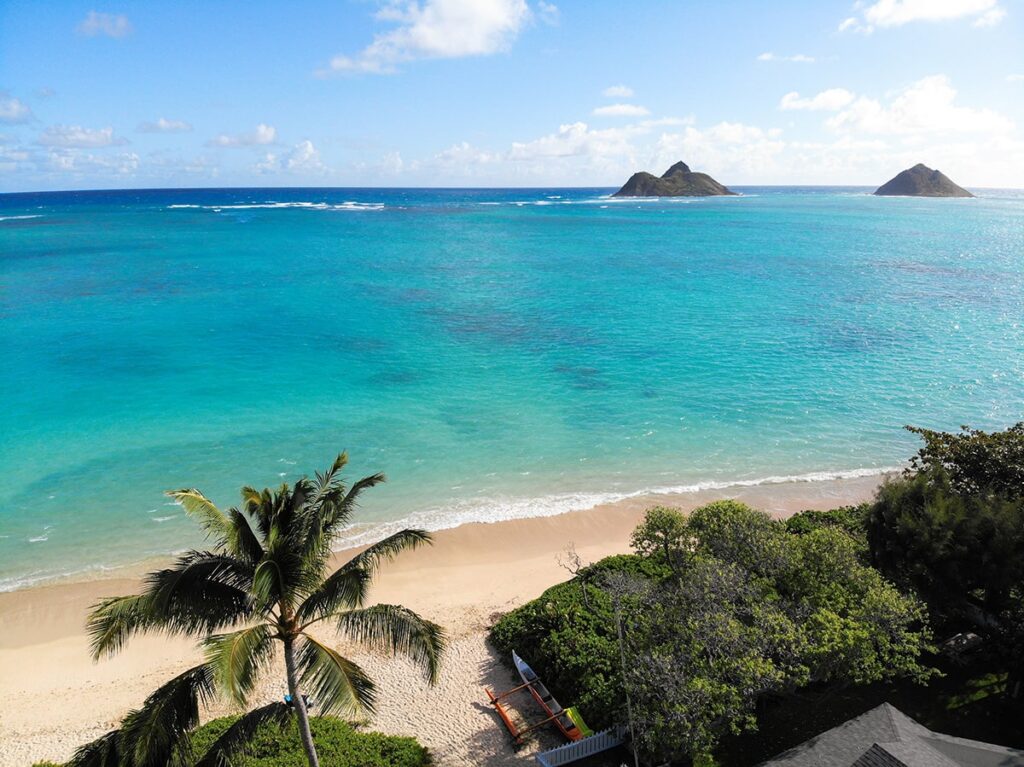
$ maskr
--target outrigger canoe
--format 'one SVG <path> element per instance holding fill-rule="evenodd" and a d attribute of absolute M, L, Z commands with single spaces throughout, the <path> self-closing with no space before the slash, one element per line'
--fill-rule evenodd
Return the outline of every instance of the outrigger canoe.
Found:
<path fill-rule="evenodd" d="M 524 684 L 497 695 L 486 689 L 487 693 L 497 712 L 517 744 L 522 742 L 522 738 L 529 732 L 548 723 L 554 724 L 569 741 L 577 741 L 594 734 L 574 707 L 565 709 L 561 706 L 532 669 L 517 653 L 512 652 L 512 660 Z M 545 715 L 544 719 L 522 728 L 515 724 L 501 700 L 520 690 L 528 690 Z"/>

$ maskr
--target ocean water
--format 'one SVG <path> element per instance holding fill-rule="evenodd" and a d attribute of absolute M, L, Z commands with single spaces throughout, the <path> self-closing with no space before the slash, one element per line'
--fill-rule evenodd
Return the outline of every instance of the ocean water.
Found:
<path fill-rule="evenodd" d="M 180 550 L 201 541 L 194 527 L 161 491 L 193 485 L 231 506 L 242 484 L 273 485 L 326 466 L 342 448 L 351 451 L 350 477 L 384 470 L 390 481 L 367 494 L 353 538 L 373 536 L 410 521 L 428 527 L 556 512 L 648 490 L 793 476 L 827 477 L 878 471 L 902 463 L 917 446 L 902 425 L 1001 427 L 1024 418 L 1024 192 L 989 190 L 972 200 L 874 198 L 861 189 L 746 188 L 739 198 L 610 201 L 606 189 L 465 190 L 293 189 L 135 191 L 0 195 L 0 589 Z"/>

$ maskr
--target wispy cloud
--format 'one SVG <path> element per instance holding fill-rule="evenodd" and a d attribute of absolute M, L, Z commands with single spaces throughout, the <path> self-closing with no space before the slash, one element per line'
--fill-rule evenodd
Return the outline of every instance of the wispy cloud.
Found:
<path fill-rule="evenodd" d="M 836 111 L 848 105 L 854 100 L 855 96 L 852 92 L 842 88 L 832 88 L 821 92 L 812 97 L 801 97 L 799 93 L 794 91 L 783 95 L 778 108 L 784 110 L 829 111 Z"/>
<path fill-rule="evenodd" d="M 146 121 L 139 124 L 136 130 L 141 133 L 180 133 L 192 131 L 193 127 L 190 123 L 180 120 L 174 120 L 161 117 L 154 121 Z"/>
<path fill-rule="evenodd" d="M 1010 74 L 1006 76 L 1007 82 L 1013 83 L 1020 82 L 1024 82 L 1024 72 L 1019 74 Z"/>
<path fill-rule="evenodd" d="M 538 0 L 537 5 L 537 15 L 543 23 L 552 26 L 557 26 L 560 21 L 560 9 L 555 5 L 544 0 Z"/>
<path fill-rule="evenodd" d="M 804 63 L 813 63 L 815 58 L 804 54 L 784 55 L 779 55 L 772 52 L 767 52 L 760 54 L 757 58 L 758 61 L 767 62 L 781 62 Z"/>
<path fill-rule="evenodd" d="M 358 54 L 335 56 L 320 74 L 343 73 L 389 74 L 396 72 L 400 64 L 421 59 L 445 59 L 488 55 L 507 50 L 533 15 L 525 0 L 407 0 L 385 4 L 374 16 L 378 21 L 398 25 L 389 31 L 376 35 L 371 43 Z M 542 19 L 552 19 L 557 11 L 555 6 L 546 3 L 538 9 Z"/>
<path fill-rule="evenodd" d="M 37 139 L 37 143 L 43 146 L 66 148 L 96 148 L 123 145 L 128 143 L 127 139 L 115 135 L 112 127 L 97 129 L 91 129 L 75 125 L 68 126 L 60 125 L 55 125 L 47 128 Z"/>
<path fill-rule="evenodd" d="M 603 96 L 610 98 L 631 98 L 634 94 L 633 89 L 625 85 L 616 85 L 606 88 L 603 92 Z"/>
<path fill-rule="evenodd" d="M 207 146 L 223 148 L 233 148 L 257 146 L 273 144 L 276 139 L 276 129 L 272 126 L 260 123 L 252 133 L 232 134 L 220 134 L 207 142 Z"/>
<path fill-rule="evenodd" d="M 28 105 L 16 98 L 10 96 L 5 91 L 0 91 L 0 123 L 17 124 L 29 122 L 35 118 L 31 109 Z"/>
<path fill-rule="evenodd" d="M 858 12 L 844 19 L 838 26 L 840 32 L 852 31 L 870 34 L 876 28 L 898 27 L 913 22 L 934 22 L 969 19 L 975 27 L 993 26 L 1001 22 L 1007 13 L 997 0 L 879 0 L 865 7 L 861 2 L 854 6 Z"/>
<path fill-rule="evenodd" d="M 639 105 L 623 103 L 617 103 L 609 105 L 598 107 L 593 110 L 592 114 L 596 116 L 611 117 L 636 117 L 650 115 L 649 109 Z"/>
<path fill-rule="evenodd" d="M 89 37 L 102 35 L 114 38 L 121 38 L 127 36 L 133 31 L 133 27 L 126 15 L 120 14 L 101 13 L 93 10 L 89 12 L 76 28 L 78 33 Z"/>

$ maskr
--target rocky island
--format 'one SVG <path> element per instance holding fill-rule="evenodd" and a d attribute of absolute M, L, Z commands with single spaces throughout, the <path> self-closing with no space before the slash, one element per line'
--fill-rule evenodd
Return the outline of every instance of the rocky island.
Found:
<path fill-rule="evenodd" d="M 956 184 L 941 172 L 919 163 L 911 168 L 903 171 L 875 191 L 873 195 L 886 196 L 960 197 L 973 197 L 973 194 Z"/>
<path fill-rule="evenodd" d="M 736 194 L 705 173 L 693 172 L 684 162 L 680 161 L 671 166 L 660 178 L 643 171 L 633 174 L 623 187 L 615 193 L 612 197 L 650 197 L 673 196 L 711 196 L 732 195 Z"/>

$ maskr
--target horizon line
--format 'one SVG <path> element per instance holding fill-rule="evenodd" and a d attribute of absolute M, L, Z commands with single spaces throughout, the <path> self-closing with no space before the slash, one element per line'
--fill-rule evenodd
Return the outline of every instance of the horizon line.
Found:
<path fill-rule="evenodd" d="M 170 186 L 51 189 L 0 191 L 0 197 L 19 195 L 48 194 L 182 191 L 306 190 L 367 191 L 373 190 L 406 191 L 442 191 L 543 190 L 580 190 L 617 189 L 619 186 L 589 185 L 561 186 L 322 186 L 310 185 L 288 186 L 240 186 L 192 186 L 176 187 Z M 876 188 L 874 184 L 767 184 L 750 183 L 732 185 L 732 188 L 795 188 L 826 189 L 833 188 L 856 189 L 869 189 Z M 1024 191 L 1024 187 L 971 186 L 967 189 L 1003 191 Z"/>

